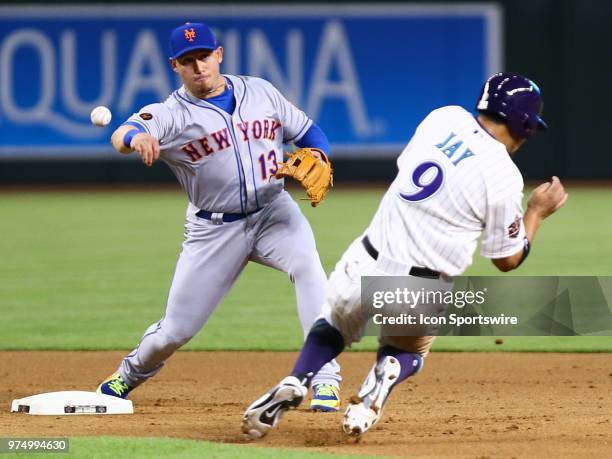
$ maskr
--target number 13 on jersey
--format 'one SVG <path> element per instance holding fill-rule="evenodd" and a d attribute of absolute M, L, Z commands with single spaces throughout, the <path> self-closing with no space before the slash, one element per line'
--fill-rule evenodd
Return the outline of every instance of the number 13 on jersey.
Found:
<path fill-rule="evenodd" d="M 258 158 L 260 165 L 260 169 L 262 180 L 266 180 L 269 177 L 273 176 L 278 170 L 278 166 L 276 154 L 274 149 L 266 153 L 262 153 Z"/>

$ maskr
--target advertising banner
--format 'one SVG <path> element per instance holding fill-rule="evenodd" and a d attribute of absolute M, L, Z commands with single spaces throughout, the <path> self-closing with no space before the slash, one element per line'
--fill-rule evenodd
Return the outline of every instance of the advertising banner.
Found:
<path fill-rule="evenodd" d="M 0 158 L 74 158 L 111 157 L 109 138 L 111 132 L 142 105 L 162 101 L 180 85 L 168 64 L 170 30 L 184 22 L 206 22 L 213 28 L 225 50 L 222 72 L 260 76 L 272 82 L 287 98 L 309 114 L 328 133 L 334 156 L 398 155 L 422 118 L 434 108 L 455 103 L 471 109 L 483 79 L 492 72 L 502 70 L 501 11 L 495 4 L 328 5 L 160 6 L 139 4 L 118 6 L 25 6 L 0 8 Z M 109 106 L 114 116 L 107 128 L 94 127 L 89 121 L 90 110 L 99 105 Z"/>

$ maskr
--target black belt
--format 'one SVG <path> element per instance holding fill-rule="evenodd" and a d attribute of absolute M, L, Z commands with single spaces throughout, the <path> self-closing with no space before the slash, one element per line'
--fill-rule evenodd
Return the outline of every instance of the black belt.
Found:
<path fill-rule="evenodd" d="M 197 217 L 209 220 L 216 224 L 227 223 L 233 222 L 244 218 L 249 215 L 259 212 L 263 208 L 260 208 L 248 213 L 228 213 L 212 212 L 204 210 L 200 210 L 195 214 Z"/>
<path fill-rule="evenodd" d="M 409 272 L 409 275 L 417 277 L 433 279 L 438 279 L 441 273 L 427 268 L 412 266 Z M 361 241 L 366 251 L 374 260 L 378 259 L 379 254 L 378 250 L 374 248 L 370 241 L 368 236 L 366 234 Z"/>

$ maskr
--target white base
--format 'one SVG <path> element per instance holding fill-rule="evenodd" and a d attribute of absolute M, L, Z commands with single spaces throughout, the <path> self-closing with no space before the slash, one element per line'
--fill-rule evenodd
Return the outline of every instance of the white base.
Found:
<path fill-rule="evenodd" d="M 90 414 L 133 414 L 133 408 L 132 401 L 93 392 L 77 391 L 62 391 L 58 392 L 44 393 L 20 399 L 13 400 L 11 408 L 11 412 L 20 412 L 32 415 L 67 415 Z"/>

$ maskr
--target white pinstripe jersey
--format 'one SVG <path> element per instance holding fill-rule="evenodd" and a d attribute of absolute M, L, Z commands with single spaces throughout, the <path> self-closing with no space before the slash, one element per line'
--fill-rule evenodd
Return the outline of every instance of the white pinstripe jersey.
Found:
<path fill-rule="evenodd" d="M 511 255 L 521 250 L 525 233 L 522 217 L 522 192 L 524 184 L 520 173 L 503 144 L 491 137 L 479 124 L 472 114 L 458 106 L 448 106 L 432 111 L 421 123 L 398 159 L 399 172 L 384 197 L 366 233 L 374 246 L 384 256 L 409 265 L 426 267 L 452 276 L 459 275 L 471 264 L 478 238 L 483 234 L 481 255 L 490 258 L 499 258 Z"/>
<path fill-rule="evenodd" d="M 193 205 L 198 208 L 213 212 L 243 213 L 252 211 L 263 206 L 275 198 L 283 188 L 283 180 L 272 178 L 283 158 L 283 143 L 299 141 L 313 123 L 305 114 L 289 102 L 268 82 L 261 78 L 223 75 L 233 87 L 236 103 L 234 114 L 230 115 L 207 101 L 194 97 L 183 87 L 173 92 L 165 102 L 145 106 L 126 121 L 137 123 L 160 142 L 160 158 L 169 165 Z"/>

